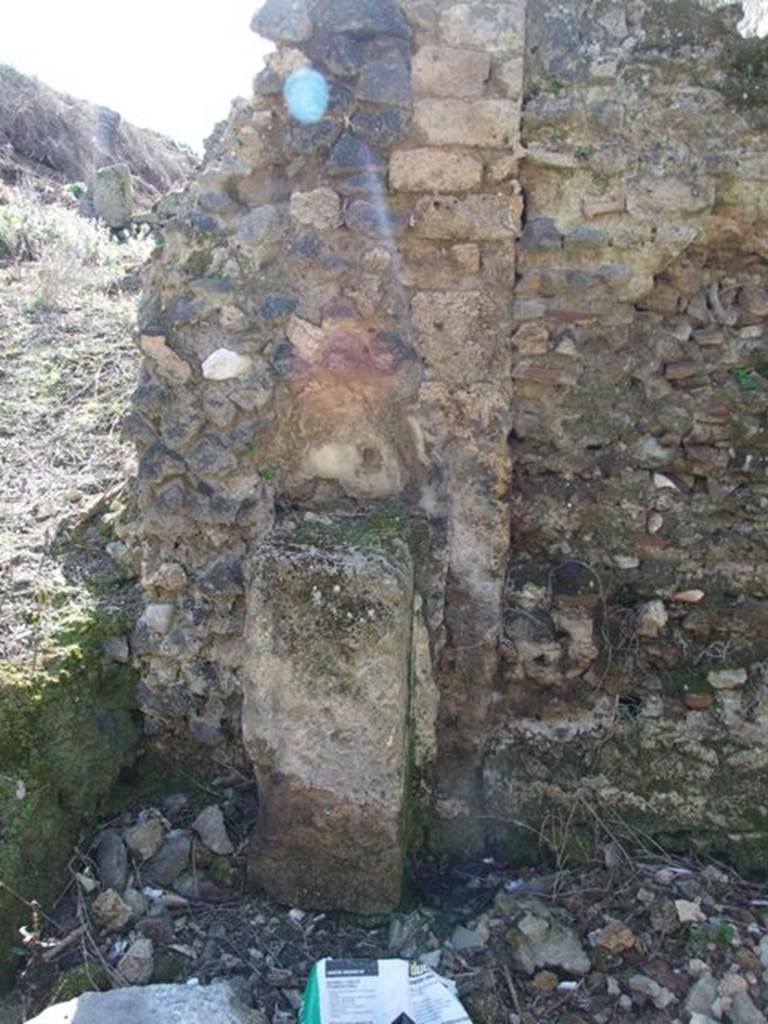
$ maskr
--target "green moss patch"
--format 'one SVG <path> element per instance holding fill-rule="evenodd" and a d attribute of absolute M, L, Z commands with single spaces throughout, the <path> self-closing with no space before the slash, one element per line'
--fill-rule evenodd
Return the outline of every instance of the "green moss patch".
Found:
<path fill-rule="evenodd" d="M 320 548 L 337 547 L 362 548 L 377 551 L 390 556 L 397 556 L 399 543 L 404 541 L 412 550 L 421 546 L 425 539 L 426 525 L 412 519 L 400 505 L 392 504 L 362 515 L 350 516 L 305 523 L 290 534 L 290 540 L 299 544 L 313 544 Z"/>
<path fill-rule="evenodd" d="M 44 906 L 56 893 L 75 842 L 93 825 L 104 800 L 124 767 L 131 762 L 140 733 L 134 695 L 136 680 L 134 670 L 103 658 L 103 641 L 125 625 L 110 616 L 82 612 L 63 624 L 57 638 L 57 652 L 43 666 L 24 669 L 0 662 L 0 988 L 9 982 L 14 966 L 12 954 L 17 927 L 31 917 L 26 903 L 35 899 Z"/>
<path fill-rule="evenodd" d="M 736 107 L 753 110 L 766 107 L 766 116 L 768 116 L 768 39 L 737 39 L 728 47 L 723 79 L 717 86 L 727 101 Z"/>

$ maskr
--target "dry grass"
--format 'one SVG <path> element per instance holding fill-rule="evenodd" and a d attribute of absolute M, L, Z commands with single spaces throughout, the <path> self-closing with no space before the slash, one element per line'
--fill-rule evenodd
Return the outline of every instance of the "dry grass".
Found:
<path fill-rule="evenodd" d="M 44 640 L 50 620 L 74 597 L 78 585 L 52 555 L 52 540 L 61 521 L 86 506 L 125 475 L 131 452 L 119 439 L 119 424 L 136 379 L 138 357 L 131 340 L 136 295 L 123 293 L 114 284 L 143 258 L 149 245 L 145 240 L 118 245 L 103 227 L 81 219 L 74 211 L 59 207 L 40 207 L 29 193 L 16 195 L 12 204 L 0 207 L 0 243 L 5 239 L 7 264 L 0 268 L 0 575 L 0 658 L 18 659 L 30 655 Z M 8 257 L 10 237 L 13 258 Z"/>

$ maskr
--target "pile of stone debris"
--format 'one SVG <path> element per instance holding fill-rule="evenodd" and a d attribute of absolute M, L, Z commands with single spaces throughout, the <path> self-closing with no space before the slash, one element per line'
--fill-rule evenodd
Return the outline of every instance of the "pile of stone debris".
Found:
<path fill-rule="evenodd" d="M 136 997 L 151 1007 L 170 998 L 189 999 L 189 988 L 227 981 L 229 987 L 204 990 L 236 1008 L 232 1021 L 294 1022 L 312 963 L 325 956 L 402 957 L 421 961 L 456 981 L 462 1001 L 476 1024 L 607 1024 L 626 1020 L 694 1024 L 767 1024 L 762 1007 L 768 1006 L 768 888 L 745 881 L 723 867 L 651 854 L 630 857 L 617 843 L 607 844 L 602 864 L 541 874 L 518 872 L 491 860 L 451 865 L 423 861 L 415 876 L 417 896 L 411 909 L 391 917 L 365 918 L 282 907 L 244 892 L 245 846 L 256 805 L 250 789 L 233 787 L 221 793 L 211 789 L 203 809 L 180 796 L 124 816 L 99 832 L 90 850 L 72 862 L 70 883 L 45 927 L 27 935 L 28 961 L 18 987 L 28 1015 L 87 990 L 151 985 Z"/>

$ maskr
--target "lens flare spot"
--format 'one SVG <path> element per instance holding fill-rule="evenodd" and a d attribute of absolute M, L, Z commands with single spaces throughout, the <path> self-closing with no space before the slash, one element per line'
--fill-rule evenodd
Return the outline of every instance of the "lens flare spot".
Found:
<path fill-rule="evenodd" d="M 319 71 L 309 68 L 303 68 L 292 73 L 285 82 L 283 93 L 286 106 L 293 117 L 300 122 L 305 124 L 314 123 L 322 119 L 327 111 L 329 103 L 329 89 L 325 78 Z"/>

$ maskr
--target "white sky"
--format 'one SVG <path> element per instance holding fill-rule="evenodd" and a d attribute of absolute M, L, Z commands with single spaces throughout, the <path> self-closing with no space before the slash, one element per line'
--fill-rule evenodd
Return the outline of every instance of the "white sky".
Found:
<path fill-rule="evenodd" d="M 202 141 L 216 122 L 227 116 L 230 102 L 236 95 L 250 95 L 252 78 L 261 65 L 266 46 L 248 27 L 260 0 L 98 0 L 23 0 L 9 5 L 3 14 L 0 35 L 0 63 L 7 63 L 57 89 L 113 109 L 138 126 L 152 128 L 201 150 Z"/>

